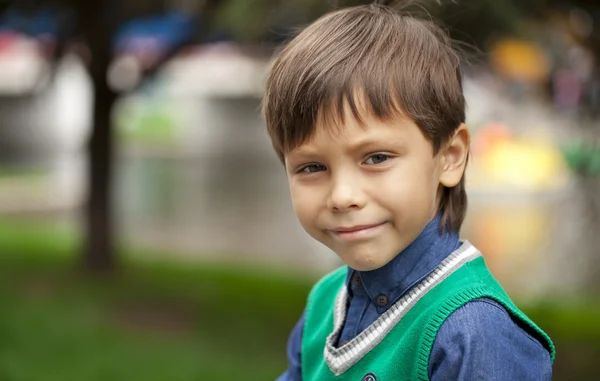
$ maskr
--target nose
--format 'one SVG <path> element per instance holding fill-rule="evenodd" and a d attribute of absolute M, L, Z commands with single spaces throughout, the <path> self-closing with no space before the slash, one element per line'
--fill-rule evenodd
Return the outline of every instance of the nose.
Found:
<path fill-rule="evenodd" d="M 335 212 L 342 212 L 354 209 L 359 210 L 363 208 L 367 199 L 361 187 L 360 179 L 357 178 L 348 174 L 340 174 L 336 176 L 332 176 L 330 193 L 328 199 L 328 209 Z"/>

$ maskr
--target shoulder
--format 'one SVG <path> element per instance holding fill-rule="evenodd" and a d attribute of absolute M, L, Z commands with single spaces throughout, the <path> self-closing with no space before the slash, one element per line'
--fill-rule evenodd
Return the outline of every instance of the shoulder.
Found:
<path fill-rule="evenodd" d="M 452 313 L 441 326 L 440 333 L 448 333 L 454 335 L 459 335 L 471 339 L 477 339 L 483 334 L 488 339 L 498 336 L 504 336 L 509 335 L 528 340 L 544 349 L 540 341 L 534 337 L 535 333 L 524 324 L 521 323 L 518 319 L 514 319 L 511 315 L 501 304 L 490 298 L 479 298 L 467 303 Z"/>
<path fill-rule="evenodd" d="M 522 379 L 547 380 L 551 374 L 551 361 L 550 354 L 532 330 L 518 320 L 513 318 L 503 306 L 490 298 L 480 298 L 467 303 L 455 311 L 447 318 L 438 331 L 430 357 L 429 372 L 433 374 L 444 369 L 458 371 L 452 376 L 461 379 L 460 372 L 468 375 L 467 379 L 474 376 L 486 376 L 482 379 Z M 489 376 L 493 374 L 502 374 L 496 378 Z M 451 377 L 447 373 L 443 378 Z"/>

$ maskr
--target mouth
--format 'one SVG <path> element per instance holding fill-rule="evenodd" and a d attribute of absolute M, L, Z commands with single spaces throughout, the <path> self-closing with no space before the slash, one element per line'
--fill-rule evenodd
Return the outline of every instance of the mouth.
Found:
<path fill-rule="evenodd" d="M 382 223 L 367 225 L 359 225 L 348 227 L 340 227 L 329 230 L 336 237 L 345 240 L 351 240 L 370 237 L 374 234 L 378 232 L 387 222 L 382 222 Z"/>

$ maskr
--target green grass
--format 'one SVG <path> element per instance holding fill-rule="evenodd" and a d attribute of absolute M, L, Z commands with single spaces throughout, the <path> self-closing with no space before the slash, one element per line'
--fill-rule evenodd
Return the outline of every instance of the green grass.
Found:
<path fill-rule="evenodd" d="M 147 255 L 141 250 L 124 250 L 120 272 L 109 278 L 90 278 L 78 269 L 79 235 L 75 227 L 38 221 L 0 221 L 0 380 L 16 381 L 145 380 L 272 380 L 286 367 L 285 346 L 289 332 L 302 310 L 307 293 L 314 280 L 257 267 L 228 266 L 216 263 L 174 263 L 134 259 L 158 255 Z M 546 303 L 525 307 L 526 313 L 551 335 L 557 347 L 555 379 L 589 379 L 593 374 L 600 351 L 600 303 L 578 303 L 560 304 Z"/>
<path fill-rule="evenodd" d="M 124 261 L 121 270 L 114 277 L 97 279 L 84 276 L 75 265 L 79 241 L 75 232 L 68 228 L 34 222 L 0 221 L 0 367 L 0 380 L 32 381 L 43 380 L 189 380 L 206 379 L 229 380 L 272 380 L 286 367 L 285 344 L 289 331 L 301 312 L 311 281 L 302 278 L 280 275 L 258 268 L 229 268 L 221 264 L 199 264 L 191 266 L 153 262 Z M 136 257 L 135 253 L 123 253 L 125 258 Z"/>

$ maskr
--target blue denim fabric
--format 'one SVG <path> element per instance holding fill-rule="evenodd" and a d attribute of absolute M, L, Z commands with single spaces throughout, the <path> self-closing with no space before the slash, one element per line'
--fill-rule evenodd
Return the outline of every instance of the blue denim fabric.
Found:
<path fill-rule="evenodd" d="M 435 340 L 429 363 L 429 373 L 431 381 L 454 380 L 511 380 L 544 381 L 552 379 L 552 368 L 550 355 L 540 342 L 528 333 L 526 327 L 519 326 L 502 306 L 492 300 L 483 298 L 468 303 L 456 311 L 444 322 Z"/>
<path fill-rule="evenodd" d="M 500 304 L 488 299 L 478 299 L 467 304 L 450 315 L 438 332 L 430 357 L 429 372 L 431 381 L 452 380 L 551 380 L 552 373 L 550 355 L 537 339 L 528 334 L 527 327 L 521 327 Z M 384 267 L 370 272 L 360 272 L 349 268 L 346 282 L 349 290 L 350 304 L 340 339 L 340 343 L 353 338 L 370 325 L 395 302 L 431 272 L 451 253 L 460 245 L 458 235 L 454 233 L 439 234 L 440 216 L 437 216 L 423 231 L 416 240 Z M 278 381 L 301 381 L 301 346 L 304 318 L 304 313 L 290 335 L 287 351 L 289 362 L 289 369 L 279 377 Z M 376 300 L 379 295 L 385 295 L 388 299 L 387 305 L 378 307 Z"/>

